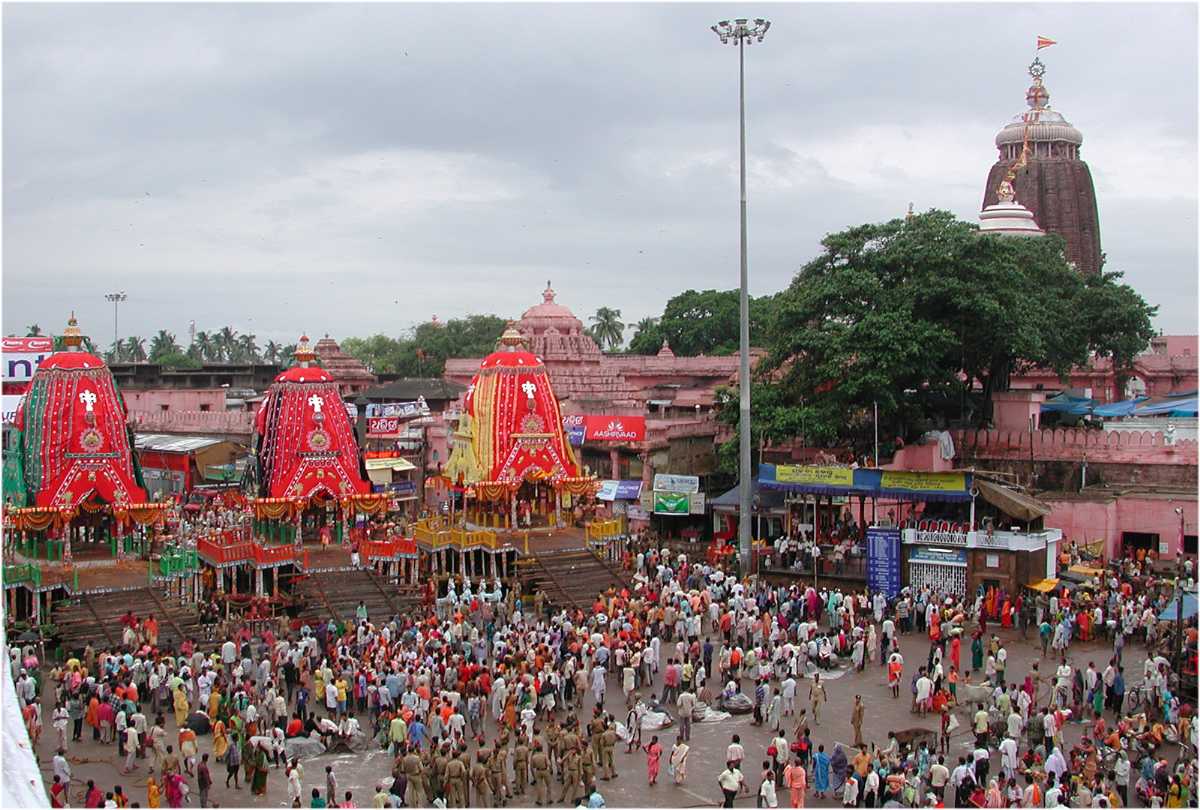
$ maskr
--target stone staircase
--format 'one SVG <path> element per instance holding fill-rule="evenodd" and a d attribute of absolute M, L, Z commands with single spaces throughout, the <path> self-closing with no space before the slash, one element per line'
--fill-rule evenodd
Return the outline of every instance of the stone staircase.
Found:
<path fill-rule="evenodd" d="M 611 587 L 618 588 L 629 587 L 628 581 L 617 571 L 588 550 L 575 549 L 552 553 L 545 553 L 523 557 L 518 562 L 517 571 L 525 593 L 534 593 L 540 588 L 545 592 L 550 602 L 556 606 L 589 610 L 597 595 Z"/>
<path fill-rule="evenodd" d="M 164 597 L 154 588 L 144 587 L 107 593 L 81 593 L 55 604 L 52 613 L 54 622 L 60 630 L 60 640 L 64 653 L 80 652 L 90 642 L 97 648 L 114 648 L 120 644 L 122 631 L 120 619 L 130 609 L 139 620 L 153 614 L 159 625 L 159 646 L 176 648 L 187 638 L 201 639 L 200 619 L 195 605 L 180 605 L 177 601 Z"/>
<path fill-rule="evenodd" d="M 364 602 L 371 622 L 386 622 L 393 616 L 419 607 L 421 599 L 419 587 L 410 585 L 398 586 L 364 569 L 346 569 L 335 571 L 313 573 L 296 580 L 296 593 L 306 601 L 299 617 L 311 623 L 318 621 L 326 622 L 331 618 L 343 622 L 354 622 L 359 601 Z"/>

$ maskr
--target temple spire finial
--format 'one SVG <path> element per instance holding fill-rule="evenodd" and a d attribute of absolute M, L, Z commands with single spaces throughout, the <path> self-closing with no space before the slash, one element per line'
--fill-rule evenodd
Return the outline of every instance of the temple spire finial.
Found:
<path fill-rule="evenodd" d="M 549 279 L 545 289 L 543 292 L 543 299 L 545 303 L 553 303 L 555 300 L 555 293 L 551 286 L 551 282 Z"/>
<path fill-rule="evenodd" d="M 78 351 L 82 343 L 82 335 L 77 323 L 76 317 L 74 311 L 72 310 L 63 334 L 63 343 L 68 351 Z"/>

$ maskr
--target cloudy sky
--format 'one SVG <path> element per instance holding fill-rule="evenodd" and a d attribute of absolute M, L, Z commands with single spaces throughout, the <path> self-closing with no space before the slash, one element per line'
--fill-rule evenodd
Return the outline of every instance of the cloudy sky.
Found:
<path fill-rule="evenodd" d="M 300 334 L 399 334 L 419 321 L 485 312 L 516 318 L 552 279 L 560 300 L 583 318 L 601 304 L 621 309 L 627 323 L 660 312 L 667 298 L 684 289 L 737 286 L 737 52 L 721 47 L 707 26 L 723 17 L 762 14 L 774 22 L 766 41 L 747 52 L 751 284 L 754 295 L 781 290 L 831 230 L 935 207 L 976 218 L 999 128 L 1022 109 L 1036 34 L 1061 43 L 1042 53 L 1052 105 L 1082 131 L 1099 201 L 1103 250 L 1160 312 L 1156 326 L 1172 334 L 1197 332 L 1197 10 L 1195 5 L 380 5 L 5 5 L 3 11 L 3 332 L 21 332 L 29 322 L 57 332 L 72 307 L 99 344 L 111 341 L 112 311 L 103 293 L 125 289 L 121 334 L 210 329 L 226 325 L 286 343 Z"/>

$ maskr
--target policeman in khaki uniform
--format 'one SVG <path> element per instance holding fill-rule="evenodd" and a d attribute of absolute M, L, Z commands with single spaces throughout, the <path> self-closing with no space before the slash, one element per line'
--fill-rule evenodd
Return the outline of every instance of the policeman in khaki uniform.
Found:
<path fill-rule="evenodd" d="M 589 726 L 589 741 L 592 751 L 593 760 L 598 766 L 602 759 L 602 737 L 605 727 L 605 716 L 597 710 L 595 715 Z"/>
<path fill-rule="evenodd" d="M 475 799 L 471 806 L 483 807 L 494 806 L 487 803 L 491 793 L 488 780 L 488 771 L 486 765 L 485 751 L 481 748 L 476 755 L 476 761 L 471 765 L 470 774 L 470 780 L 475 792 Z"/>
<path fill-rule="evenodd" d="M 493 750 L 488 762 L 489 778 L 489 785 L 493 798 L 493 806 L 499 807 L 504 805 L 511 792 L 508 785 L 507 772 L 508 749 L 498 742 Z"/>
<path fill-rule="evenodd" d="M 581 771 L 582 783 L 586 791 L 586 786 L 594 784 L 597 762 L 592 748 L 580 745 L 580 751 Z"/>
<path fill-rule="evenodd" d="M 546 745 L 546 751 L 552 772 L 557 768 L 561 779 L 560 743 L 561 739 L 561 730 L 557 721 L 552 717 L 545 731 Z"/>
<path fill-rule="evenodd" d="M 421 759 L 414 749 L 409 749 L 402 760 L 402 768 L 407 780 L 407 785 L 405 797 L 405 803 L 410 807 L 421 807 L 425 804 L 424 787 L 424 773 Z"/>
<path fill-rule="evenodd" d="M 514 795 L 520 796 L 525 794 L 528 781 L 530 750 L 524 738 L 518 738 L 517 744 L 513 752 L 513 761 L 515 781 Z"/>
<path fill-rule="evenodd" d="M 576 747 L 566 751 L 563 761 L 564 778 L 561 793 L 557 801 L 562 802 L 567 801 L 574 803 L 580 794 L 581 788 L 581 756 Z"/>
<path fill-rule="evenodd" d="M 451 808 L 466 808 L 466 785 L 468 773 L 467 767 L 459 757 L 452 757 L 445 762 L 445 777 L 447 806 Z"/>
<path fill-rule="evenodd" d="M 439 798 L 446 799 L 447 794 L 446 785 L 446 769 L 449 757 L 449 741 L 443 741 L 433 755 L 431 768 L 432 776 L 432 781 L 429 788 L 430 798 Z"/>
<path fill-rule="evenodd" d="M 542 743 L 540 739 L 535 739 L 533 746 L 533 751 L 530 757 L 530 764 L 533 769 L 535 802 L 538 806 L 543 806 L 549 801 L 550 781 L 550 767 L 549 758 L 542 748 Z"/>
<path fill-rule="evenodd" d="M 606 781 L 612 778 L 617 778 L 614 761 L 614 749 L 618 738 L 616 732 L 614 724 L 610 722 L 606 726 L 601 738 L 601 759 L 597 766 L 601 774 L 601 779 Z"/>

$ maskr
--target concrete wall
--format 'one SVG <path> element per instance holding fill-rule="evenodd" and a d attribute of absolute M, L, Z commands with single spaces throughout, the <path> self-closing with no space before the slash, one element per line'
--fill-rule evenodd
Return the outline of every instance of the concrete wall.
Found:
<path fill-rule="evenodd" d="M 1184 511 L 1185 535 L 1197 534 L 1198 508 L 1196 494 L 1171 494 L 1126 493 L 1106 499 L 1101 497 L 1061 496 L 1048 493 L 1039 496 L 1053 507 L 1053 511 L 1045 520 L 1045 526 L 1062 529 L 1065 544 L 1072 540 L 1083 543 L 1105 540 L 1105 555 L 1110 558 L 1120 554 L 1122 534 L 1126 532 L 1157 534 L 1160 542 L 1168 543 L 1168 551 L 1162 556 L 1170 558 L 1179 555 L 1179 518 L 1173 510 L 1181 507 Z"/>
<path fill-rule="evenodd" d="M 161 389 L 122 390 L 122 395 L 130 412 L 161 412 L 165 404 L 167 412 L 180 411 L 191 411 L 200 412 L 202 404 L 207 406 L 207 410 L 213 412 L 221 412 L 225 410 L 225 388 L 209 389 Z"/>

